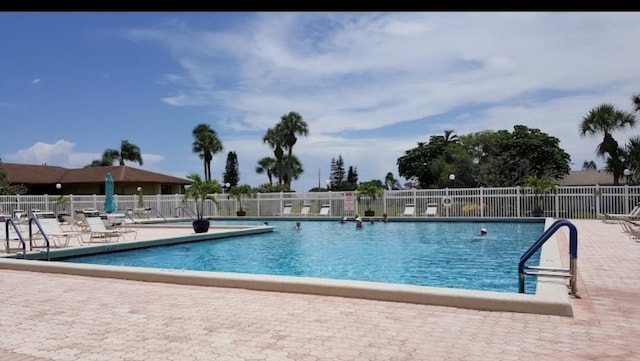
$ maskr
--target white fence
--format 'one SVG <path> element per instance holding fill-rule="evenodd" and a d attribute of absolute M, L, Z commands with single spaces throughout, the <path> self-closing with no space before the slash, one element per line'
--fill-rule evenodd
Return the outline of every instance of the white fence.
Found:
<path fill-rule="evenodd" d="M 317 215 L 323 205 L 330 205 L 330 216 L 353 216 L 371 208 L 379 218 L 384 212 L 391 216 L 402 216 L 407 205 L 415 205 L 414 217 L 423 217 L 427 206 L 432 204 L 437 206 L 437 217 L 493 217 L 498 218 L 529 217 L 534 206 L 534 196 L 530 189 L 521 187 L 499 188 L 455 188 L 385 191 L 384 196 L 367 203 L 367 198 L 358 199 L 356 192 L 263 193 L 245 199 L 243 203 L 247 216 L 269 217 L 281 215 L 286 204 L 292 205 L 291 216 L 299 215 L 304 204 L 310 206 L 309 215 Z M 559 187 L 555 192 L 543 195 L 542 206 L 545 216 L 559 218 L 596 218 L 599 213 L 629 213 L 634 206 L 640 202 L 640 186 L 624 186 Z M 85 208 L 103 209 L 104 195 L 64 195 L 70 201 L 64 205 L 54 202 L 58 195 L 2 195 L 0 199 L 0 213 L 12 215 L 16 209 L 28 213 L 36 209 L 73 214 Z M 184 207 L 195 209 L 194 201 L 182 202 L 183 195 L 144 195 L 144 207 L 151 210 L 151 217 L 191 217 Z M 219 206 L 206 200 L 203 214 L 207 217 L 235 216 L 239 205 L 237 200 L 229 197 L 225 194 L 215 194 Z M 119 212 L 139 208 L 137 195 L 114 195 Z"/>

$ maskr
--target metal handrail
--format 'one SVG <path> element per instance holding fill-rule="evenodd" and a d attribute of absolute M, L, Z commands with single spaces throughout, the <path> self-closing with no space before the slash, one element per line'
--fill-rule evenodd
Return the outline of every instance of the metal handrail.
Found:
<path fill-rule="evenodd" d="M 554 269 L 538 267 L 526 267 L 525 264 L 528 259 L 536 253 L 549 238 L 561 227 L 565 226 L 569 228 L 569 242 L 570 264 L 569 270 L 570 284 L 570 292 L 573 296 L 577 294 L 577 288 L 576 284 L 577 274 L 577 251 L 578 247 L 577 228 L 569 221 L 565 219 L 561 219 L 554 222 L 526 252 L 522 255 L 518 266 L 519 278 L 519 293 L 524 293 L 525 285 L 525 268 L 530 269 L 538 269 L 543 270 L 558 271 L 558 269 Z"/>
<path fill-rule="evenodd" d="M 8 253 L 10 249 L 9 242 L 10 241 L 9 236 L 9 226 L 10 224 L 13 228 L 22 246 L 23 256 L 23 260 L 26 256 L 26 243 L 22 236 L 22 235 L 16 224 L 13 220 L 13 219 L 10 218 L 5 221 L 6 249 L 7 253 Z"/>
<path fill-rule="evenodd" d="M 164 216 L 157 208 L 153 207 L 148 207 L 147 209 L 150 211 L 155 211 L 155 214 L 164 220 L 165 223 L 168 223 L 167 219 Z"/>
<path fill-rule="evenodd" d="M 46 246 L 47 261 L 50 261 L 50 243 L 48 238 L 41 225 L 36 217 L 31 217 L 29 220 L 29 233 L 30 245 L 31 245 L 33 237 L 33 233 L 32 224 L 35 223 L 39 230 L 45 241 Z"/>
<path fill-rule="evenodd" d="M 197 217 L 194 211 L 190 207 L 184 206 L 179 206 L 175 208 L 177 216 L 178 210 L 181 210 L 189 216 L 192 220 L 196 218 L 198 218 Z"/>

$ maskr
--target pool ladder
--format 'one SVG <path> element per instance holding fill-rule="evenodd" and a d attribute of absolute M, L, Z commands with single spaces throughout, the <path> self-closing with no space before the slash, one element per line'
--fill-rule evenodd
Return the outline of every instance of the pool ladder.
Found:
<path fill-rule="evenodd" d="M 37 218 L 33 217 L 29 219 L 29 250 L 31 251 L 35 248 L 45 248 L 47 261 L 50 261 L 50 242 L 46 234 L 43 230 Z M 13 250 L 22 250 L 22 258 L 25 259 L 26 257 L 26 248 L 27 242 L 25 241 L 19 228 L 16 224 L 11 218 L 6 221 L 5 227 L 6 249 L 7 253 Z M 40 232 L 43 237 L 45 242 L 44 246 L 34 247 L 33 244 L 33 224 L 35 223 Z M 16 249 L 14 248 L 10 248 L 10 240 L 9 227 L 13 227 L 15 234 L 16 234 L 21 245 L 21 248 Z"/>
<path fill-rule="evenodd" d="M 577 296 L 577 288 L 576 284 L 577 274 L 577 250 L 578 246 L 577 239 L 577 229 L 572 223 L 565 219 L 561 219 L 554 222 L 526 252 L 521 256 L 518 268 L 519 272 L 519 293 L 524 293 L 525 285 L 525 279 L 527 275 L 551 277 L 569 278 L 570 295 Z M 565 226 L 569 228 L 569 251 L 570 257 L 568 269 L 564 268 L 545 267 L 537 266 L 527 266 L 526 261 L 538 251 L 546 241 L 554 235 L 559 228 Z"/>

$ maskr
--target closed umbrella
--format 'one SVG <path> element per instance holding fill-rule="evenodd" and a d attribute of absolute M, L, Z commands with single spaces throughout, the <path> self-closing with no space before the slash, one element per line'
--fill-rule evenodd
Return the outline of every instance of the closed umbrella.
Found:
<path fill-rule="evenodd" d="M 114 200 L 114 182 L 112 177 L 110 173 L 105 173 L 105 196 L 104 209 L 105 213 L 113 213 L 117 210 L 117 206 Z"/>

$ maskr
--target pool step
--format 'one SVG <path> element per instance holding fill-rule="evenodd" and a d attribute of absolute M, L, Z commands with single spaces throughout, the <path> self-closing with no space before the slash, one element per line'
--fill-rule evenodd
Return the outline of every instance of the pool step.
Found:
<path fill-rule="evenodd" d="M 536 266 L 527 266 L 525 269 L 524 274 L 529 275 L 549 277 L 555 277 L 570 278 L 571 274 L 569 269 L 561 268 L 546 267 Z"/>

